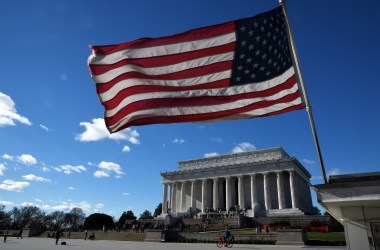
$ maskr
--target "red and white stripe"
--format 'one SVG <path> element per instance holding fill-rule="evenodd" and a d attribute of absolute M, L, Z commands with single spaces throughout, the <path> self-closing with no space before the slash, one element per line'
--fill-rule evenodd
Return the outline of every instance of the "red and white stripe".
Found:
<path fill-rule="evenodd" d="M 234 21 L 222 24 L 192 30 L 176 35 L 159 38 L 146 38 L 120 44 L 107 46 L 91 46 L 93 53 L 88 60 L 89 67 L 101 102 L 105 109 L 105 121 L 108 129 L 112 133 L 127 127 L 148 124 L 222 120 L 231 119 L 241 119 L 276 114 L 302 108 L 303 104 L 299 94 L 297 81 L 292 67 L 281 75 L 271 80 L 259 83 L 234 86 L 230 86 L 230 82 L 236 39 Z"/>

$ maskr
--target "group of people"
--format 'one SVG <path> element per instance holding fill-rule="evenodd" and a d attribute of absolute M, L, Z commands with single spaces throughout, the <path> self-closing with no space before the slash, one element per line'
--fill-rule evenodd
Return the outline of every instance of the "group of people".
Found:
<path fill-rule="evenodd" d="M 8 237 L 10 232 L 9 231 L 7 227 L 4 231 L 4 243 L 6 243 L 7 237 Z M 23 236 L 22 238 L 23 229 L 21 228 L 18 233 L 17 235 L 17 239 L 21 238 L 22 240 Z"/>
<path fill-rule="evenodd" d="M 95 240 L 95 236 L 94 232 L 91 233 L 89 237 L 88 235 L 88 231 L 86 229 L 85 231 L 85 236 L 84 240 L 88 240 L 87 239 L 91 240 Z"/>

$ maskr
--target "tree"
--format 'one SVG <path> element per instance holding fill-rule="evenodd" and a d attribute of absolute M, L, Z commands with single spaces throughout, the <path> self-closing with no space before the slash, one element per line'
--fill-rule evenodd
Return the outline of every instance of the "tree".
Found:
<path fill-rule="evenodd" d="M 330 216 L 330 220 L 328 224 L 329 231 L 332 232 L 343 232 L 344 230 L 344 226 L 337 220 L 326 211 L 324 214 L 324 215 L 328 215 Z"/>
<path fill-rule="evenodd" d="M 65 222 L 65 213 L 62 211 L 55 211 L 51 213 L 47 216 L 50 218 L 50 221 L 52 228 L 56 229 L 58 228 L 62 228 Z"/>
<path fill-rule="evenodd" d="M 153 217 L 156 217 L 162 213 L 162 203 L 159 203 L 154 212 Z"/>
<path fill-rule="evenodd" d="M 153 219 L 153 217 L 151 213 L 152 212 L 150 212 L 147 210 L 146 210 L 141 214 L 140 215 L 139 219 Z"/>
<path fill-rule="evenodd" d="M 20 212 L 19 216 L 19 226 L 22 227 L 31 226 L 29 227 L 39 228 L 43 226 L 44 226 L 44 218 L 47 214 L 39 208 L 35 206 L 24 206 L 18 211 Z"/>
<path fill-rule="evenodd" d="M 315 206 L 314 205 L 311 213 L 311 215 L 321 215 L 321 212 L 319 208 Z"/>
<path fill-rule="evenodd" d="M 118 221 L 119 226 L 120 225 L 124 225 L 127 219 L 128 220 L 136 220 L 137 218 L 131 210 L 126 211 L 128 212 L 123 212 L 123 213 L 120 217 Z"/>
<path fill-rule="evenodd" d="M 108 215 L 100 213 L 94 213 L 87 217 L 84 222 L 84 227 L 87 229 L 102 229 L 104 225 L 107 228 L 113 228 L 114 226 L 114 222 L 112 217 Z"/>
<path fill-rule="evenodd" d="M 0 225 L 3 227 L 9 227 L 11 223 L 11 216 L 10 216 L 11 214 L 6 212 L 5 210 L 4 212 L 5 206 L 6 205 L 0 205 Z"/>
<path fill-rule="evenodd" d="M 84 222 L 86 217 L 84 213 L 81 208 L 75 207 L 71 210 L 71 211 L 65 214 L 65 218 L 64 218 L 66 226 L 72 230 L 77 230 L 82 226 Z"/>

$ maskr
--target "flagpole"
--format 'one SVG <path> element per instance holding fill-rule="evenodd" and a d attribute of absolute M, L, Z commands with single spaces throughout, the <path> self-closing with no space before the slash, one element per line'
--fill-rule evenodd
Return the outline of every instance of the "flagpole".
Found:
<path fill-rule="evenodd" d="M 327 184 L 327 180 L 324 165 L 321 151 L 317 134 L 312 113 L 312 108 L 309 102 L 308 96 L 306 90 L 303 77 L 300 66 L 299 61 L 298 55 L 296 49 L 294 39 L 292 34 L 288 17 L 285 6 L 285 0 L 279 0 L 280 5 L 281 4 L 285 18 L 286 23 L 287 27 L 291 46 L 297 74 L 299 79 L 302 92 L 305 103 L 306 109 L 308 114 L 311 127 L 315 143 L 317 150 L 319 160 L 323 176 L 324 182 L 326 184 Z"/>

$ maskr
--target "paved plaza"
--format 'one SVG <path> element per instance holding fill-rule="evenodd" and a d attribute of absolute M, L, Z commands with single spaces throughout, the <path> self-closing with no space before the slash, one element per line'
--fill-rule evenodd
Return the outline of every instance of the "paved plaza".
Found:
<path fill-rule="evenodd" d="M 55 239 L 39 238 L 28 238 L 18 239 L 13 237 L 9 237 L 6 243 L 0 242 L 0 249 L 3 250 L 59 250 L 108 250 L 106 249 L 113 250 L 214 250 L 218 249 L 215 244 L 195 243 L 178 243 L 144 242 L 122 241 L 94 240 L 96 241 L 77 239 L 63 239 L 59 241 L 65 241 L 68 245 L 55 245 Z M 342 250 L 347 248 L 345 247 L 327 247 L 295 246 L 257 245 L 234 245 L 232 249 L 249 249 L 262 249 L 271 250 L 269 249 L 280 250 L 284 249 L 287 250 L 303 249 L 322 250 Z M 221 249 L 228 249 L 224 247 Z"/>

